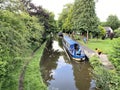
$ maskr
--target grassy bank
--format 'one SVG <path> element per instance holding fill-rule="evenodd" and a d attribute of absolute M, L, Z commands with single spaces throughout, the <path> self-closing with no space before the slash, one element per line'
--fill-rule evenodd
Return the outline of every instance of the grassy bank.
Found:
<path fill-rule="evenodd" d="M 24 90 L 46 90 L 46 87 L 42 80 L 40 70 L 40 66 L 39 62 L 40 64 L 40 59 L 42 55 L 44 49 L 46 45 L 46 43 L 42 45 L 41 48 L 38 49 L 34 54 L 31 60 L 28 65 L 25 73 L 24 82 Z"/>
<path fill-rule="evenodd" d="M 8 72 L 8 76 L 10 77 L 6 77 L 5 81 L 4 79 L 1 81 L 0 82 L 4 82 L 0 85 L 0 90 L 18 90 L 19 82 L 18 84 L 19 80 L 19 77 L 21 72 L 21 68 L 22 69 L 25 62 L 30 58 L 30 54 L 32 53 L 32 50 L 29 49 L 28 52 L 26 52 L 24 57 L 17 57 L 16 59 L 16 63 L 13 64 L 15 64 L 15 68 L 14 66 L 12 70 L 9 74 Z"/>
<path fill-rule="evenodd" d="M 96 86 L 97 90 L 120 90 L 120 78 L 118 74 L 117 74 L 115 70 L 108 70 L 104 68 L 100 62 L 99 58 L 96 56 L 92 57 L 91 57 L 89 61 L 90 61 L 91 66 L 93 67 L 92 72 L 93 78 L 94 78 L 96 82 Z"/>
<path fill-rule="evenodd" d="M 103 51 L 101 52 L 108 54 L 112 52 L 114 44 L 116 39 L 111 40 L 109 39 L 102 40 L 100 39 L 89 39 L 89 40 L 86 44 L 82 41 L 84 40 L 79 40 L 79 42 L 80 42 L 86 46 L 92 49 L 93 50 L 95 50 L 95 48 L 99 48 L 99 49 Z"/>

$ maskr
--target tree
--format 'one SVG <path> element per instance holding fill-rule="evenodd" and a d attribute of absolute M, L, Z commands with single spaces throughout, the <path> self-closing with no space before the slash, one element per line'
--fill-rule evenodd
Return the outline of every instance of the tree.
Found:
<path fill-rule="evenodd" d="M 62 28 L 63 26 L 63 29 L 67 32 L 72 32 L 72 21 L 71 23 L 72 19 L 72 15 L 73 9 L 73 4 L 68 4 L 66 5 L 68 10 L 68 14 L 64 22 Z"/>
<path fill-rule="evenodd" d="M 106 30 L 104 29 L 105 28 L 99 25 L 98 27 L 99 31 L 98 34 L 101 38 L 102 36 L 102 39 L 105 39 Z"/>
<path fill-rule="evenodd" d="M 32 16 L 34 16 L 38 18 L 40 23 L 42 23 L 43 24 L 45 29 L 45 33 L 43 34 L 48 33 L 48 34 L 53 31 L 53 27 L 55 31 L 56 25 L 56 21 L 54 19 L 54 13 L 48 11 L 44 9 L 40 6 L 36 6 L 32 3 L 30 3 L 28 8 L 27 9 L 28 13 Z"/>
<path fill-rule="evenodd" d="M 69 3 L 70 4 L 66 4 L 63 9 L 61 14 L 60 15 L 58 19 L 58 27 L 61 31 L 62 30 L 66 32 L 70 30 L 72 25 L 71 24 L 71 20 L 72 16 L 71 18 L 72 14 L 72 10 L 73 4 Z"/>
<path fill-rule="evenodd" d="M 120 22 L 117 16 L 115 15 L 111 15 L 109 16 L 108 16 L 106 24 L 108 25 L 106 26 L 109 26 L 114 30 L 120 27 Z"/>
<path fill-rule="evenodd" d="M 49 20 L 48 18 L 49 29 L 48 33 L 52 32 L 55 33 L 57 32 L 57 27 L 56 22 L 54 18 L 55 17 L 54 13 L 50 12 L 49 13 Z"/>
<path fill-rule="evenodd" d="M 87 38 L 88 36 L 88 32 L 95 33 L 93 32 L 97 31 L 98 23 L 98 18 L 96 17 L 95 8 L 95 4 L 94 0 L 75 0 L 75 2 L 73 8 L 73 15 L 72 19 L 73 17 L 72 23 L 73 21 L 74 27 L 73 25 L 74 30 L 77 30 L 84 33 L 87 32 Z"/>

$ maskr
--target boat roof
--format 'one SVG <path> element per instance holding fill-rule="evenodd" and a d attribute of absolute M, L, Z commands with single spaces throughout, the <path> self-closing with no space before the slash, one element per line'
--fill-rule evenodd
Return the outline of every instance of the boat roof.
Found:
<path fill-rule="evenodd" d="M 64 40 L 71 45 L 78 44 L 77 42 L 73 40 L 69 37 L 68 36 L 64 36 Z"/>

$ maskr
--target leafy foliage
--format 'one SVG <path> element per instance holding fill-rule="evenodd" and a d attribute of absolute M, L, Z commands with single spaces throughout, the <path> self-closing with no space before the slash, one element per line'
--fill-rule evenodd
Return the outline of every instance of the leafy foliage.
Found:
<path fill-rule="evenodd" d="M 102 66 L 102 65 L 98 57 L 96 56 L 94 56 L 90 58 L 90 64 L 91 64 L 93 68 L 97 66 Z"/>
<path fill-rule="evenodd" d="M 114 44 L 113 51 L 110 57 L 110 59 L 113 63 L 118 71 L 120 71 L 120 38 L 118 38 L 115 42 Z"/>
<path fill-rule="evenodd" d="M 93 32 L 97 31 L 98 21 L 98 20 L 95 13 L 95 4 L 94 0 L 75 0 L 75 2 L 73 8 L 73 20 L 72 21 L 74 25 L 73 28 L 74 26 L 74 30 L 77 30 L 83 32 L 88 31 Z"/>
<path fill-rule="evenodd" d="M 56 28 L 56 23 L 54 19 L 54 14 L 53 13 L 48 11 L 44 9 L 40 6 L 35 6 L 32 2 L 31 4 L 30 0 L 26 1 L 24 0 L 22 1 L 24 5 L 25 6 L 27 11 L 30 15 L 30 16 L 34 16 L 38 18 L 39 18 L 39 23 L 40 21 L 43 25 L 45 29 L 45 33 L 49 33 L 48 34 L 51 32 L 55 32 Z"/>
<path fill-rule="evenodd" d="M 109 71 L 105 69 L 102 67 L 95 67 L 93 73 L 94 71 L 94 77 L 96 81 L 96 85 L 98 89 L 103 90 L 119 90 L 120 86 L 120 78 L 117 73 L 116 73 L 113 71 Z"/>
<path fill-rule="evenodd" d="M 100 31 L 99 32 L 99 36 L 103 37 L 104 35 L 105 37 L 106 31 L 107 30 L 103 29 L 105 28 L 99 25 L 98 28 Z"/>
<path fill-rule="evenodd" d="M 120 27 L 120 22 L 117 16 L 113 15 L 110 15 L 107 19 L 107 20 L 106 24 L 112 28 L 114 30 Z"/>
<path fill-rule="evenodd" d="M 114 31 L 114 37 L 116 38 L 120 37 L 120 28 L 119 28 L 115 30 Z"/>
<path fill-rule="evenodd" d="M 32 46 L 37 47 L 41 45 L 42 41 L 42 33 L 44 30 L 44 29 L 40 23 L 39 23 L 37 18 L 33 17 L 31 17 L 27 14 L 24 13 L 20 14 L 13 13 L 9 11 L 5 10 L 0 10 L 0 28 L 1 26 L 0 33 L 0 66 L 0 82 L 1 88 L 3 88 L 2 85 L 8 87 L 5 85 L 9 85 L 13 80 L 14 82 L 14 78 L 11 77 L 15 76 L 11 73 L 16 72 L 16 71 L 20 66 L 23 58 L 25 55 L 25 53 L 31 49 L 32 49 Z"/>
<path fill-rule="evenodd" d="M 67 8 L 65 9 L 68 9 L 68 13 L 67 17 L 66 17 L 62 27 L 64 27 L 62 28 L 66 31 L 64 32 L 72 32 L 72 16 L 73 8 L 73 4 L 67 4 L 66 6 Z"/>
<path fill-rule="evenodd" d="M 61 30 L 59 31 L 63 30 L 65 32 L 71 32 L 72 28 L 72 21 L 71 23 L 73 9 L 73 4 L 69 3 L 70 4 L 66 4 L 63 9 L 62 12 L 59 17 L 58 22 L 58 28 Z"/>
<path fill-rule="evenodd" d="M 99 90 L 118 90 L 120 87 L 120 77 L 119 76 L 114 70 L 112 71 L 105 69 L 100 62 L 101 61 L 97 58 L 99 57 L 93 56 L 95 57 L 91 57 L 90 60 L 90 64 L 91 64 L 93 68 L 92 73 L 93 77 L 96 81 L 96 88 Z"/>

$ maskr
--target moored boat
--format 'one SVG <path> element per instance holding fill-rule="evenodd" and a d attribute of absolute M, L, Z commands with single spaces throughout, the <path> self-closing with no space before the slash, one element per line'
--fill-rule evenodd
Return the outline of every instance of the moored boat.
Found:
<path fill-rule="evenodd" d="M 63 39 L 63 45 L 65 48 L 67 52 L 71 58 L 78 61 L 85 60 L 86 56 L 82 48 L 81 48 L 79 43 L 67 36 L 64 36 Z"/>

